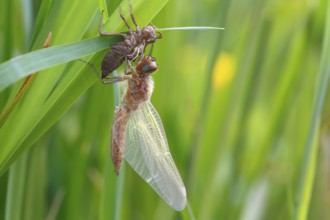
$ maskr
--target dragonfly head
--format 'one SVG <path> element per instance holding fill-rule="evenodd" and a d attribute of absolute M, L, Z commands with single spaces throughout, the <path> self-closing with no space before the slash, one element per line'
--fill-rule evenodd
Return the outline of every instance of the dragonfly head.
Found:
<path fill-rule="evenodd" d="M 150 56 L 145 56 L 137 65 L 137 71 L 139 76 L 142 77 L 146 77 L 153 73 L 154 72 L 158 69 L 157 63 L 156 63 L 155 59 Z"/>
<path fill-rule="evenodd" d="M 148 43 L 153 43 L 159 38 L 156 33 L 155 31 L 155 27 L 153 25 L 149 25 L 145 27 L 141 30 L 141 32 L 142 36 L 145 41 L 148 45 Z"/>

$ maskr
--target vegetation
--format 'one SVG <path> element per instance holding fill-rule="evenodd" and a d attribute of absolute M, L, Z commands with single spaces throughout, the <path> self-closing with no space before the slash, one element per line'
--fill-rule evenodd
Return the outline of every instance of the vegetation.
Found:
<path fill-rule="evenodd" d="M 152 102 L 162 118 L 172 155 L 186 186 L 189 205 L 181 212 L 174 211 L 125 163 L 119 176 L 115 175 L 110 155 L 110 133 L 115 103 L 119 103 L 122 86 L 99 84 L 91 68 L 77 59 L 89 60 L 99 69 L 100 63 L 110 44 L 121 39 L 109 37 L 98 38 L 98 29 L 102 9 L 107 19 L 105 29 L 112 32 L 127 31 L 119 16 L 118 5 L 129 18 L 129 1 L 34 0 L 30 1 L 0 1 L 0 10 L 3 17 L 0 21 L 0 164 L 0 219 L 195 219 L 330 219 L 329 200 L 330 122 L 329 84 L 330 66 L 330 4 L 326 1 L 251 1 L 203 1 L 131 0 L 136 19 L 142 28 L 151 21 L 158 27 L 197 26 L 210 26 L 225 27 L 225 31 L 166 31 L 154 47 L 153 55 L 157 58 L 158 72 L 153 75 L 155 86 Z M 48 49 L 39 51 L 43 46 L 51 31 L 52 35 Z"/>

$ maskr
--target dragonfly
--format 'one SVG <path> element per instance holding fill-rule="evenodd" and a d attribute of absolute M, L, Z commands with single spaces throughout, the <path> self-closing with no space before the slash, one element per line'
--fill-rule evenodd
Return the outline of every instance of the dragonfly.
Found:
<path fill-rule="evenodd" d="M 112 158 L 116 173 L 118 176 L 124 158 L 137 173 L 173 208 L 179 211 L 185 208 L 186 204 L 186 190 L 184 185 L 170 152 L 165 132 L 160 117 L 150 101 L 154 86 L 153 81 L 150 75 L 159 69 L 155 59 L 148 55 L 138 62 L 135 68 L 131 67 L 129 75 L 113 76 L 108 81 L 104 80 L 99 76 L 99 79 L 105 84 L 109 84 L 124 81 L 128 81 L 128 86 L 121 105 L 116 107 L 111 134 L 111 148 Z"/>
<path fill-rule="evenodd" d="M 164 31 L 173 30 L 208 30 L 213 29 L 220 30 L 224 28 L 210 27 L 184 27 L 156 29 L 152 24 L 140 29 L 136 22 L 130 4 L 130 13 L 132 20 L 136 27 L 136 31 L 131 30 L 120 9 L 120 16 L 129 30 L 128 34 L 119 33 L 103 32 L 102 28 L 103 22 L 103 15 L 102 17 L 99 32 L 101 36 L 119 36 L 124 38 L 123 41 L 113 45 L 104 58 L 101 65 L 102 74 L 98 74 L 94 66 L 90 62 L 82 61 L 91 65 L 101 82 L 105 84 L 110 84 L 125 81 L 129 83 L 121 105 L 116 107 L 111 133 L 111 153 L 115 171 L 118 176 L 124 158 L 139 175 L 172 207 L 178 211 L 183 210 L 187 204 L 186 190 L 184 185 L 170 152 L 166 136 L 160 117 L 150 101 L 154 86 L 153 81 L 150 75 L 157 71 L 158 67 L 155 60 L 151 55 L 152 48 L 157 39 L 163 38 L 161 34 L 155 31 L 158 30 Z M 129 67 L 129 72 L 123 72 L 126 74 L 119 76 L 109 76 L 110 73 L 118 68 L 124 61 Z M 149 55 L 144 56 L 145 47 L 151 43 L 151 49 Z M 135 69 L 132 67 L 131 62 L 136 61 L 139 56 Z"/>

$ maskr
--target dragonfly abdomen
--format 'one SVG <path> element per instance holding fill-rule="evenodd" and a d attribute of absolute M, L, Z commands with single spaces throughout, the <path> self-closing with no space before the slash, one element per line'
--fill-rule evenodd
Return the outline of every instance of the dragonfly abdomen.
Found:
<path fill-rule="evenodd" d="M 126 132 L 125 132 L 128 119 L 129 111 L 129 110 L 126 106 L 122 105 L 122 106 L 116 108 L 113 124 L 112 129 L 112 136 L 111 141 L 112 151 L 112 158 L 117 176 L 119 173 L 119 171 L 122 163 L 124 150 L 125 148 L 125 136 Z"/>
<path fill-rule="evenodd" d="M 101 66 L 102 74 L 102 79 L 106 78 L 107 76 L 115 70 L 125 61 L 125 57 L 130 53 L 132 49 L 126 45 L 124 44 L 126 43 L 122 42 L 117 44 L 112 45 L 111 50 L 107 53 L 102 62 L 102 68 Z"/>

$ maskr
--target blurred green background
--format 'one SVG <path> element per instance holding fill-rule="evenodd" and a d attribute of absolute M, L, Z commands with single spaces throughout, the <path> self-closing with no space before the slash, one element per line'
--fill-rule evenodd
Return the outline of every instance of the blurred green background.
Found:
<path fill-rule="evenodd" d="M 143 26 L 151 22 L 158 27 L 195 26 L 209 26 L 226 27 L 225 31 L 163 31 L 163 38 L 155 44 L 153 55 L 157 60 L 159 70 L 154 75 L 155 89 L 151 100 L 162 119 L 172 155 L 186 186 L 189 205 L 183 212 L 174 212 L 126 163 L 119 177 L 115 175 L 110 157 L 110 132 L 115 104 L 114 86 L 99 83 L 89 67 L 77 60 L 44 70 L 37 74 L 19 97 L 14 98 L 25 80 L 21 80 L 0 92 L 0 219 L 188 219 L 329 219 L 330 141 L 329 91 L 327 85 L 329 78 L 329 51 L 330 12 L 329 1 L 323 0 L 248 0 L 231 1 L 227 0 L 162 1 L 131 0 L 138 23 Z M 53 34 L 51 46 L 73 43 L 98 35 L 97 30 L 101 16 L 100 8 L 106 7 L 111 16 L 106 31 L 126 31 L 119 18 L 117 5 L 121 4 L 124 12 L 128 15 L 128 2 L 112 1 L 16 0 L 0 2 L 1 19 L 0 24 L 0 61 L 4 62 L 18 55 L 41 48 L 49 31 Z M 88 58 L 98 67 L 107 50 L 103 50 Z"/>

